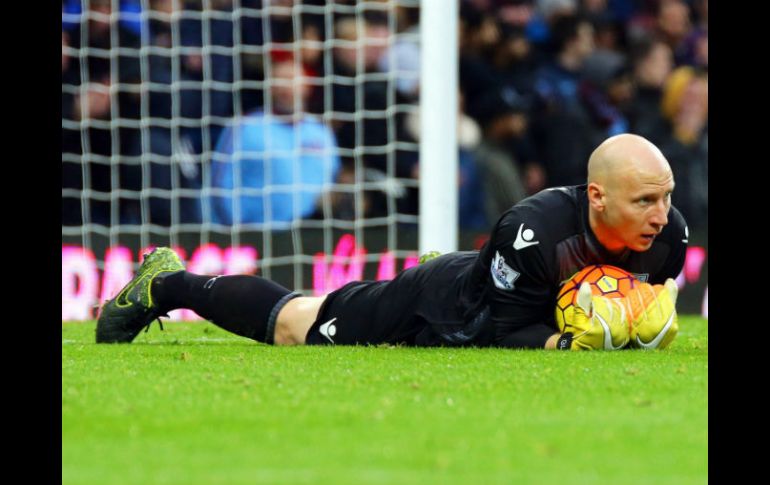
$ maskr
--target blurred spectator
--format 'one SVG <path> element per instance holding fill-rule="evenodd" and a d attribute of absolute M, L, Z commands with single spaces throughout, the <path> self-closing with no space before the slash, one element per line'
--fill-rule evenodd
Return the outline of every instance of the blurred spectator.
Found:
<path fill-rule="evenodd" d="M 527 33 L 530 40 L 535 44 L 539 46 L 545 46 L 553 42 L 552 35 L 552 29 L 555 19 L 562 16 L 572 16 L 578 14 L 578 0 L 536 0 L 535 5 L 535 11 L 527 26 Z"/>
<path fill-rule="evenodd" d="M 333 125 L 342 154 L 342 169 L 347 179 L 389 179 L 393 177 L 410 178 L 417 160 L 416 152 L 395 149 L 394 143 L 408 138 L 403 131 L 403 113 L 396 113 L 391 121 L 387 111 L 391 104 L 405 102 L 395 88 L 394 80 L 380 71 L 382 58 L 386 56 L 390 33 L 387 16 L 376 12 L 356 17 L 340 17 L 335 24 L 332 72 L 331 98 L 330 103 L 333 110 Z M 370 191 L 363 195 L 367 198 L 368 216 L 382 216 L 388 214 L 387 192 Z M 398 200 L 404 211 L 417 210 L 405 200 Z M 358 169 L 364 170 L 364 174 L 355 175 Z M 394 94 L 389 102 L 389 92 Z"/>
<path fill-rule="evenodd" d="M 554 19 L 561 16 L 566 16 L 577 15 L 579 4 L 578 0 L 537 0 L 537 10 L 546 20 L 550 24 L 552 24 Z"/>
<path fill-rule="evenodd" d="M 322 76 L 324 59 L 321 43 L 327 38 L 325 14 L 300 8 L 306 5 L 319 7 L 325 5 L 324 0 L 272 0 L 268 2 L 261 0 L 240 0 L 238 4 L 241 8 L 236 11 L 239 16 L 240 29 L 238 33 L 241 50 L 240 61 L 241 75 L 243 79 L 262 80 L 266 77 L 265 66 L 272 60 L 263 54 L 263 47 L 268 44 L 272 50 L 291 50 L 294 56 L 298 58 L 309 77 Z M 241 109 L 246 113 L 264 105 L 263 92 L 259 89 L 249 87 L 241 91 Z M 309 96 L 307 112 L 322 113 L 325 108 L 322 89 L 315 87 Z M 227 0 L 231 5 L 233 0 Z"/>
<path fill-rule="evenodd" d="M 120 0 L 119 3 L 120 26 L 130 31 L 138 36 L 141 34 L 141 0 Z M 62 28 L 66 31 L 70 31 L 78 26 L 79 22 L 72 20 L 77 16 L 82 14 L 82 6 L 83 0 L 62 0 L 62 11 L 64 15 L 62 21 Z"/>
<path fill-rule="evenodd" d="M 634 81 L 636 85 L 636 95 L 630 110 L 630 119 L 633 132 L 650 139 L 654 139 L 664 132 L 670 130 L 662 115 L 661 108 L 663 85 L 673 69 L 673 56 L 670 48 L 664 41 L 653 38 L 647 38 L 636 43 L 631 50 L 631 56 Z"/>
<path fill-rule="evenodd" d="M 522 174 L 525 165 L 513 155 L 512 142 L 526 136 L 528 121 L 525 104 L 522 99 L 510 94 L 506 96 L 499 91 L 491 91 L 481 103 L 480 111 L 482 120 L 483 136 L 474 153 L 482 178 L 484 190 L 486 219 L 490 225 L 503 213 L 516 203 L 526 197 L 528 190 L 525 186 L 525 180 Z M 542 188 L 541 186 L 529 188 L 534 192 Z"/>
<path fill-rule="evenodd" d="M 70 35 L 67 31 L 62 30 L 62 123 L 61 147 L 63 158 L 68 155 L 73 156 L 81 151 L 79 130 L 70 128 L 64 121 L 74 122 L 75 96 L 73 90 L 76 86 L 78 81 L 77 74 L 68 68 L 72 61 L 69 51 L 70 45 Z M 82 190 L 82 167 L 80 162 L 69 161 L 62 159 L 62 188 Z M 82 225 L 81 202 L 80 197 L 66 196 L 62 198 L 62 225 Z"/>
<path fill-rule="evenodd" d="M 612 15 L 609 8 L 607 0 L 581 0 L 579 3 L 579 12 L 583 15 L 590 18 L 595 19 L 601 18 L 606 16 L 611 18 Z"/>
<path fill-rule="evenodd" d="M 179 16 L 183 2 L 176 0 L 149 0 L 150 14 L 144 27 L 150 48 L 147 57 L 145 77 L 156 87 L 147 92 L 147 102 L 142 115 L 152 121 L 134 142 L 131 152 L 142 156 L 144 164 L 132 167 L 122 184 L 124 188 L 139 191 L 148 186 L 151 190 L 142 194 L 143 200 L 133 202 L 134 223 L 142 220 L 141 205 L 149 203 L 148 222 L 165 226 L 175 223 L 192 223 L 201 221 L 200 198 L 194 194 L 201 188 L 200 156 L 202 149 L 202 131 L 208 128 L 209 120 L 203 120 L 202 92 L 204 88 L 202 84 L 195 88 L 189 87 L 192 81 L 202 82 L 200 72 L 203 61 L 199 53 L 191 54 L 181 49 L 192 43 L 183 34 L 186 22 L 190 21 Z M 209 109 L 207 114 L 225 116 L 230 113 L 231 102 L 228 98 L 221 99 L 213 92 L 210 98 L 223 105 L 223 110 Z M 217 29 L 212 29 L 212 44 L 218 43 Z M 183 120 L 200 120 L 193 128 Z M 187 194 L 176 189 L 190 189 Z M 226 25 L 225 32 L 231 32 L 231 27 Z M 228 79 L 232 82 L 232 71 Z M 225 82 L 226 78 L 216 80 Z"/>
<path fill-rule="evenodd" d="M 523 96 L 527 99 L 527 103 L 531 104 L 531 99 L 534 95 L 536 74 L 538 67 L 537 53 L 521 28 L 502 27 L 502 40 L 495 51 L 491 63 L 495 71 L 495 75 L 500 85 L 514 89 L 518 96 Z"/>
<path fill-rule="evenodd" d="M 494 52 L 498 42 L 500 32 L 495 23 L 494 17 L 470 4 L 461 4 L 458 28 L 459 58 L 459 85 L 465 97 L 465 103 L 468 108 L 468 114 L 476 118 L 475 108 L 480 99 L 490 90 L 498 88 L 499 81 L 494 69 L 485 56 Z"/>
<path fill-rule="evenodd" d="M 629 131 L 629 122 L 626 114 L 634 97 L 634 91 L 630 71 L 623 55 L 613 51 L 603 50 L 594 52 L 585 62 L 583 68 L 583 80 L 579 87 L 580 96 L 587 111 L 594 128 L 598 130 L 601 137 L 609 137 Z"/>
<path fill-rule="evenodd" d="M 670 123 L 671 129 L 659 140 L 650 139 L 659 146 L 669 161 L 676 177 L 677 187 L 673 195 L 673 203 L 681 210 L 692 232 L 698 232 L 707 230 L 708 202 L 708 78 L 706 72 L 686 66 L 677 69 L 671 74 L 664 87 L 662 103 L 663 116 Z"/>
<path fill-rule="evenodd" d="M 501 30 L 495 15 L 490 12 L 479 10 L 470 6 L 461 5 L 461 9 L 462 37 L 461 48 L 479 57 L 489 59 L 501 39 Z"/>
<path fill-rule="evenodd" d="M 578 11 L 585 17 L 590 20 L 595 29 L 595 41 L 597 50 L 606 50 L 616 52 L 622 52 L 626 44 L 625 28 L 615 12 L 611 9 L 608 0 L 583 0 Z"/>
<path fill-rule="evenodd" d="M 705 73 L 689 67 L 681 67 L 672 72 L 664 87 L 664 93 L 662 103 L 662 113 L 672 123 L 674 136 L 683 143 L 688 144 L 694 143 L 701 137 L 707 125 L 708 115 L 708 79 Z"/>
<path fill-rule="evenodd" d="M 471 150 L 461 145 L 458 154 L 459 187 L 458 206 L 458 222 L 461 230 L 480 231 L 486 230 L 491 224 L 487 217 L 485 202 L 486 197 L 485 186 L 478 164 Z"/>
<path fill-rule="evenodd" d="M 697 29 L 707 31 L 708 29 L 708 0 L 693 0 L 692 2 L 694 19 L 695 23 Z"/>
<path fill-rule="evenodd" d="M 638 94 L 631 111 L 633 131 L 647 138 L 658 146 L 667 158 L 676 178 L 677 187 L 673 195 L 673 202 L 681 211 L 687 220 L 691 233 L 707 231 L 708 199 L 708 81 L 706 73 L 688 66 L 678 68 L 672 72 L 673 61 L 670 46 L 659 40 L 651 39 L 636 46 L 633 52 L 635 77 L 638 88 Z"/>
<path fill-rule="evenodd" d="M 699 30 L 693 32 L 685 41 L 683 51 L 679 58 L 679 64 L 690 65 L 704 69 L 708 69 L 708 32 Z"/>
<path fill-rule="evenodd" d="M 467 230 L 486 230 L 500 214 L 494 214 L 493 219 L 488 219 L 489 211 L 487 207 L 488 196 L 483 171 L 477 160 L 476 151 L 481 140 L 481 130 L 477 123 L 464 112 L 464 98 L 461 92 L 459 96 L 457 119 L 458 171 L 458 217 L 460 228 Z M 418 109 L 406 117 L 406 127 L 408 131 L 416 141 L 420 141 L 421 125 L 421 117 Z M 415 166 L 412 177 L 419 180 L 419 167 Z M 416 189 L 413 194 L 415 205 L 418 201 L 419 196 Z"/>
<path fill-rule="evenodd" d="M 590 119 L 577 93 L 584 61 L 594 52 L 593 28 L 589 21 L 576 15 L 557 16 L 552 27 L 552 41 L 556 57 L 538 71 L 535 86 L 538 102 L 533 111 L 533 136 L 540 158 L 546 169 L 548 185 L 570 185 L 582 183 L 586 176 L 586 162 L 592 150 L 600 141 L 591 127 Z"/>
<path fill-rule="evenodd" d="M 692 26 L 690 18 L 690 10 L 687 4 L 682 0 L 660 0 L 657 19 L 657 34 L 663 41 L 667 43 L 674 53 L 676 64 L 682 64 L 683 63 L 687 48 L 685 41 L 692 31 Z"/>
<path fill-rule="evenodd" d="M 233 0 L 212 0 L 209 4 L 209 9 L 205 9 L 198 3 L 194 9 L 187 5 L 186 12 L 199 14 L 195 16 L 187 15 L 178 21 L 178 39 L 180 51 L 178 77 L 183 81 L 193 81 L 186 85 L 199 86 L 180 89 L 181 112 L 183 117 L 201 120 L 201 126 L 181 126 L 182 134 L 190 143 L 195 154 L 211 151 L 226 122 L 240 107 L 234 104 L 235 56 L 233 50 L 237 36 L 237 24 L 233 18 Z M 166 44 L 169 34 L 173 42 L 173 29 L 177 27 L 172 17 L 163 22 L 156 22 L 153 37 L 160 37 L 161 45 Z M 154 7 L 169 14 L 173 12 L 173 0 L 153 0 Z M 173 72 L 173 63 L 165 66 Z M 208 52 L 204 53 L 204 47 L 209 47 Z"/>
<path fill-rule="evenodd" d="M 384 55 L 389 34 L 387 25 L 379 16 L 373 20 L 362 21 L 355 17 L 343 17 L 335 23 L 335 37 L 336 43 L 333 50 L 333 72 L 335 79 L 332 85 L 332 105 L 335 112 L 347 114 L 355 113 L 357 109 L 378 110 L 386 110 L 386 105 L 387 82 L 366 75 L 361 82 L 356 76 L 380 72 L 380 60 Z M 341 136 L 341 145 L 352 148 L 355 144 L 355 134 L 350 132 L 350 139 Z M 350 123 L 346 116 L 334 120 L 337 127 Z M 357 94 L 360 89 L 364 106 L 360 106 Z M 360 66 L 358 62 L 359 50 L 363 51 L 361 57 L 362 62 Z"/>
<path fill-rule="evenodd" d="M 63 158 L 78 156 L 79 162 L 63 159 L 62 168 L 63 188 L 93 191 L 87 199 L 86 213 L 82 215 L 72 200 L 63 205 L 64 224 L 96 223 L 107 225 L 129 220 L 131 199 L 123 197 L 117 200 L 117 210 L 111 211 L 112 191 L 123 187 L 112 184 L 126 177 L 134 163 L 125 158 L 135 155 L 129 150 L 138 135 L 138 128 L 129 125 L 139 119 L 139 95 L 136 86 L 140 81 L 139 38 L 117 21 L 117 16 L 112 16 L 112 0 L 91 0 L 88 9 L 81 18 L 83 22 L 62 35 L 62 41 L 78 51 L 78 55 L 63 59 L 62 65 L 63 101 L 63 122 L 62 145 Z M 79 131 L 69 127 L 72 122 L 80 123 Z M 114 48 L 118 55 L 105 55 Z M 119 220 L 112 220 L 116 212 Z M 88 40 L 86 45 L 81 44 L 81 40 Z"/>
<path fill-rule="evenodd" d="M 269 111 L 258 110 L 241 119 L 237 119 L 223 131 L 217 145 L 217 152 L 212 163 L 212 222 L 224 224 L 290 222 L 311 216 L 316 209 L 322 192 L 329 189 L 337 174 L 340 164 L 333 133 L 328 127 L 303 112 L 310 91 L 301 70 L 293 59 L 280 56 L 271 66 Z"/>
<path fill-rule="evenodd" d="M 502 24 L 503 28 L 510 28 L 519 29 L 523 31 L 531 24 L 535 14 L 534 0 L 498 0 L 498 16 Z"/>
<path fill-rule="evenodd" d="M 682 64 L 692 65 L 704 69 L 708 69 L 708 0 L 696 0 L 693 2 L 695 21 L 695 26 L 684 41 L 682 51 L 678 61 Z"/>
<path fill-rule="evenodd" d="M 417 102 L 420 84 L 420 64 L 421 60 L 419 40 L 419 9 L 402 7 L 397 10 L 400 28 L 395 37 L 390 53 L 382 56 L 380 62 L 379 69 L 384 72 L 397 72 L 396 87 L 404 98 L 412 102 Z"/>
<path fill-rule="evenodd" d="M 533 107 L 537 71 L 539 66 L 537 52 L 521 27 L 511 27 L 509 23 L 501 26 L 502 40 L 495 50 L 490 63 L 492 78 L 485 87 L 483 78 L 479 78 L 482 82 L 477 84 L 477 97 L 469 105 L 468 112 L 485 127 L 482 153 L 481 166 L 489 166 L 484 162 L 491 159 L 510 158 L 516 173 L 496 177 L 488 169 L 484 172 L 494 178 L 489 182 L 497 184 L 497 180 L 516 178 L 518 182 L 508 182 L 511 188 L 507 195 L 502 193 L 486 206 L 498 206 L 505 200 L 520 198 L 517 194 L 523 182 L 525 194 L 533 194 L 544 188 L 546 181 L 544 168 L 535 149 L 529 129 L 530 121 L 530 111 Z M 489 119 L 495 110 L 503 110 L 498 120 Z M 465 80 L 472 79 L 472 75 L 466 75 Z"/>

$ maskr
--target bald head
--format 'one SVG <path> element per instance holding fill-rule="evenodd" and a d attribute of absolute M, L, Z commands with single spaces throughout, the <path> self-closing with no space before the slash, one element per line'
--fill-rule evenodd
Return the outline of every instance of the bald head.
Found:
<path fill-rule="evenodd" d="M 653 144 L 641 136 L 630 134 L 621 134 L 609 138 L 597 147 L 590 157 L 588 165 L 588 183 L 596 183 L 606 187 L 612 187 L 619 181 L 632 174 L 644 174 L 649 176 L 665 178 L 671 174 L 670 166 L 660 150 Z"/>
<path fill-rule="evenodd" d="M 593 152 L 589 160 L 587 194 L 589 202 L 589 223 L 599 242 L 611 252 L 620 252 L 629 248 L 635 251 L 645 251 L 650 248 L 655 238 L 667 223 L 674 183 L 671 168 L 660 150 L 647 140 L 637 135 L 623 134 L 608 138 Z"/>

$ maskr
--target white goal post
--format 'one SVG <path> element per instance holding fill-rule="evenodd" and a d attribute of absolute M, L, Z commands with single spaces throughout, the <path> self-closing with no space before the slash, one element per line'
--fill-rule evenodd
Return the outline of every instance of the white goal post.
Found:
<path fill-rule="evenodd" d="M 419 246 L 421 254 L 434 250 L 444 253 L 458 250 L 458 153 L 457 142 L 458 78 L 458 45 L 457 32 L 458 0 L 422 0 L 421 38 L 422 42 L 420 111 L 421 117 L 420 170 L 420 201 Z"/>

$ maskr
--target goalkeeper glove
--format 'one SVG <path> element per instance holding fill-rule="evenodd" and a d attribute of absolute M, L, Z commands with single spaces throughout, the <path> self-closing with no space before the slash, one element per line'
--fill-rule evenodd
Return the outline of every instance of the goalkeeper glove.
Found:
<path fill-rule="evenodd" d="M 565 326 L 563 336 L 558 342 L 558 348 L 566 348 L 568 343 L 564 338 L 571 334 L 572 338 L 568 345 L 571 350 L 615 350 L 623 348 L 629 342 L 629 331 L 626 316 L 626 309 L 621 299 L 615 299 L 592 295 L 590 283 L 583 283 L 578 290 L 577 302 L 573 316 L 572 322 L 567 322 Z"/>
<path fill-rule="evenodd" d="M 662 349 L 667 347 L 674 339 L 678 332 L 678 324 L 675 306 L 678 293 L 678 289 L 674 279 L 668 278 L 664 285 L 643 283 L 629 292 L 625 299 L 629 315 L 629 327 L 631 347 L 649 349 Z"/>

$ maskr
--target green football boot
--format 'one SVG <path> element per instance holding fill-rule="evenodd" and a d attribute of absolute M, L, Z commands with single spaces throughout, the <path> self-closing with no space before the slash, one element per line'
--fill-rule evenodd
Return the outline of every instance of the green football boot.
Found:
<path fill-rule="evenodd" d="M 427 262 L 440 256 L 442 254 L 438 251 L 429 251 L 419 257 L 419 264 L 423 264 Z"/>
<path fill-rule="evenodd" d="M 180 271 L 185 269 L 184 265 L 175 252 L 169 248 L 160 247 L 145 256 L 137 274 L 118 294 L 115 298 L 106 302 L 102 308 L 96 327 L 96 343 L 131 343 L 142 329 L 149 326 L 153 321 L 164 314 L 154 302 L 150 291 L 152 282 L 158 276 Z"/>

